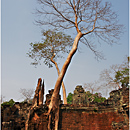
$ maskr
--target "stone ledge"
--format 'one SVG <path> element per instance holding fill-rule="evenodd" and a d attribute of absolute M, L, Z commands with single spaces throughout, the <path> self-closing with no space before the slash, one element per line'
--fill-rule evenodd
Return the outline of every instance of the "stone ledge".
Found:
<path fill-rule="evenodd" d="M 92 112 L 98 112 L 96 113 L 103 112 L 111 112 L 116 111 L 119 109 L 117 108 L 109 107 L 103 108 L 99 107 L 101 108 L 97 107 L 68 107 L 62 106 L 64 107 L 60 107 L 61 112 L 63 110 L 74 110 L 79 111 L 80 110 L 81 111 L 90 112 L 94 111 Z"/>

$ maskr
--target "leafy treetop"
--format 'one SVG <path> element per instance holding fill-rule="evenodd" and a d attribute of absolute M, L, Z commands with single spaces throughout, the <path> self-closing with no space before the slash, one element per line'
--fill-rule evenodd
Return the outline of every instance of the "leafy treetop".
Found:
<path fill-rule="evenodd" d="M 29 52 L 27 53 L 29 57 L 32 57 L 30 58 L 34 59 L 33 65 L 38 65 L 36 64 L 40 63 L 40 60 L 44 59 L 44 63 L 49 67 L 53 67 L 53 65 L 51 61 L 51 57 L 54 56 L 54 58 L 55 62 L 58 58 L 64 58 L 64 54 L 67 53 L 69 53 L 70 49 L 71 46 L 72 48 L 72 42 L 73 44 L 71 36 L 65 34 L 61 32 L 57 32 L 49 30 L 45 31 L 43 31 L 42 36 L 43 34 L 42 42 L 32 43 L 30 43 L 30 45 L 31 47 Z"/>

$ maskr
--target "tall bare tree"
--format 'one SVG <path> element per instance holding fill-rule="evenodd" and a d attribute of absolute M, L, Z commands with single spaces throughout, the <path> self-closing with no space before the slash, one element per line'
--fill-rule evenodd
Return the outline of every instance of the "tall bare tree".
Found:
<path fill-rule="evenodd" d="M 65 34 L 61 32 L 57 32 L 50 30 L 46 30 L 48 31 L 43 31 L 42 35 L 43 37 L 41 42 L 34 43 L 30 43 L 31 47 L 28 53 L 27 53 L 30 58 L 34 59 L 34 62 L 32 62 L 32 65 L 35 65 L 40 64 L 41 59 L 45 64 L 46 65 L 50 68 L 51 67 L 53 67 L 53 63 L 55 65 L 58 75 L 60 74 L 60 70 L 58 66 L 57 59 L 62 58 L 64 58 L 64 54 L 70 52 L 68 51 L 72 48 L 69 47 L 71 47 L 73 43 L 72 39 L 69 35 L 65 35 Z M 62 81 L 63 98 L 64 104 L 67 104 L 66 91 L 64 83 Z"/>
<path fill-rule="evenodd" d="M 74 40 L 72 48 L 63 66 L 56 82 L 53 94 L 49 106 L 49 111 L 48 109 L 49 118 L 51 115 L 51 111 L 55 111 L 56 115 L 57 115 L 59 109 L 58 105 L 58 96 L 63 78 L 64 78 L 65 74 L 74 54 L 76 53 L 78 46 L 78 44 L 82 37 L 83 42 L 98 56 L 98 54 L 94 47 L 93 42 L 89 41 L 97 39 L 100 44 L 102 40 L 105 43 L 111 44 L 115 43 L 116 40 L 120 38 L 120 34 L 122 33 L 122 25 L 118 24 L 117 17 L 116 13 L 111 9 L 111 3 L 107 2 L 104 3 L 102 0 L 38 0 L 42 8 L 36 11 L 40 14 L 41 14 L 40 18 L 42 18 L 37 21 L 38 24 L 43 25 L 48 25 L 52 28 L 53 27 L 58 30 L 75 28 L 77 34 Z M 55 121 L 55 130 L 59 129 L 58 128 L 58 118 L 59 117 L 55 116 L 57 118 Z M 48 129 L 50 130 L 50 126 L 48 124 Z"/>

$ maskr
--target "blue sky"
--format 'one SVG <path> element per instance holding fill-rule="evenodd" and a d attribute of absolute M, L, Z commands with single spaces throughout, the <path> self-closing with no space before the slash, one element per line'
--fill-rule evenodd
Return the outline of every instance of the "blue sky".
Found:
<path fill-rule="evenodd" d="M 16 101 L 22 100 L 19 92 L 20 88 L 25 88 L 29 89 L 31 88 L 35 89 L 36 87 L 38 78 L 41 77 L 45 82 L 45 92 L 48 93 L 48 90 L 54 88 L 55 83 L 57 78 L 57 74 L 55 68 L 50 68 L 52 69 L 47 68 L 44 64 L 40 65 L 36 68 L 30 64 L 32 60 L 28 58 L 26 54 L 30 48 L 29 43 L 39 41 L 41 40 L 41 32 L 42 28 L 34 24 L 34 20 L 36 19 L 36 15 L 32 14 L 35 12 L 35 8 L 38 7 L 36 0 L 12 0 L 8 1 L 6 0 L 2 0 L 1 3 L 1 77 L 1 85 L 2 95 L 5 96 L 5 100 L 8 100 L 12 98 Z M 112 46 L 102 44 L 102 46 L 98 49 L 104 52 L 106 60 L 102 60 L 99 62 L 95 59 L 93 53 L 89 49 L 84 47 L 85 46 L 80 46 L 82 53 L 77 52 L 74 57 L 68 69 L 64 79 L 65 84 L 67 93 L 73 92 L 76 85 L 82 85 L 85 83 L 91 82 L 97 80 L 101 71 L 108 68 L 113 64 L 119 64 L 123 61 L 125 56 L 129 54 L 128 46 L 129 48 L 129 33 L 128 35 L 129 27 L 129 7 L 128 0 L 108 0 L 112 2 L 113 8 L 118 14 L 118 18 L 121 24 L 124 24 L 125 28 L 125 31 L 120 40 L 121 45 L 116 44 Z M 61 68 L 65 60 L 66 59 L 62 59 L 59 66 Z"/>

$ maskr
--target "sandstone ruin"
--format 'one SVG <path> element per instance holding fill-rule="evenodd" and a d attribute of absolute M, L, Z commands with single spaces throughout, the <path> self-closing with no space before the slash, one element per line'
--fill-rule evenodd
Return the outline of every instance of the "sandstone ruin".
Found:
<path fill-rule="evenodd" d="M 85 93 L 82 87 L 78 85 L 75 89 L 74 91 L 73 102 L 72 104 L 65 104 L 61 101 L 61 97 L 59 94 L 59 108 L 60 106 L 59 117 L 60 117 L 58 125 L 59 125 L 59 130 L 128 130 L 129 128 L 129 89 L 127 88 L 122 88 L 118 90 L 115 90 L 110 93 L 110 97 L 103 103 L 90 103 L 86 98 Z M 48 118 L 46 114 L 48 110 L 48 106 L 53 92 L 55 90 L 49 90 L 49 94 L 46 95 L 46 100 L 44 104 L 44 80 L 42 84 L 42 82 L 41 78 L 39 78 L 34 97 L 32 103 L 25 102 L 23 103 L 15 102 L 15 103 L 12 108 L 8 105 L 1 107 L 1 129 L 4 130 L 26 130 L 24 129 L 31 130 L 47 130 L 48 120 Z M 54 128 L 54 119 L 52 116 L 51 129 L 53 130 Z"/>

